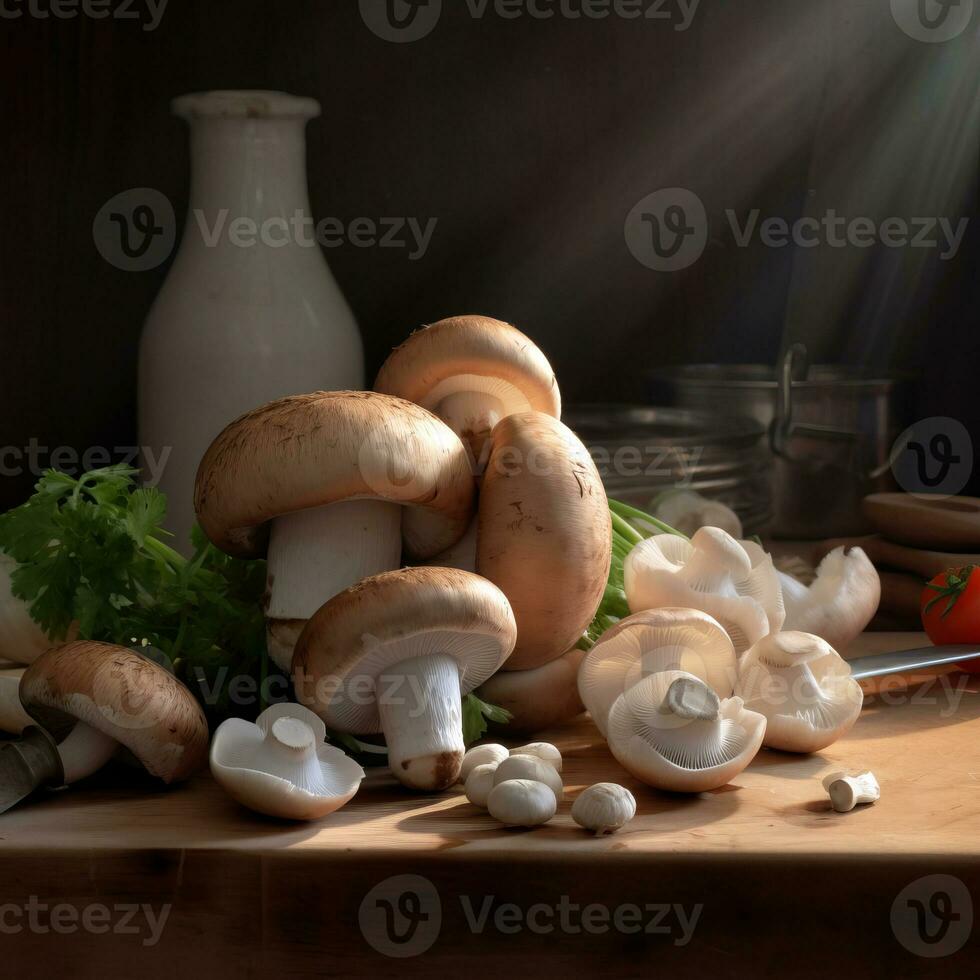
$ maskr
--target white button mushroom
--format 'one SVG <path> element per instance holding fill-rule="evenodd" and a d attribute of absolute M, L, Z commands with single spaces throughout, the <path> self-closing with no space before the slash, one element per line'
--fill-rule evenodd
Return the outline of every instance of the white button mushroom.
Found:
<path fill-rule="evenodd" d="M 636 800 L 626 788 L 614 783 L 598 783 L 583 791 L 574 802 L 571 811 L 572 819 L 582 827 L 599 835 L 611 834 L 621 828 L 636 815 Z"/>
<path fill-rule="evenodd" d="M 40 728 L 29 729 L 19 742 L 6 742 L 0 751 L 14 753 L 30 764 L 17 770 L 25 777 L 8 787 L 0 786 L 0 813 L 17 803 L 30 792 L 42 786 L 70 785 L 98 771 L 124 746 L 151 775 L 169 783 L 184 780 L 207 764 L 208 728 L 202 710 L 188 689 L 164 668 L 131 649 L 95 642 L 75 642 L 47 651 L 25 670 L 18 689 L 23 707 Z M 51 735 L 65 736 L 56 745 Z"/>
<path fill-rule="evenodd" d="M 268 539 L 268 601 L 266 610 L 269 654 L 279 667 L 289 671 L 296 640 L 307 619 L 328 599 L 364 578 L 400 566 L 403 547 L 412 558 L 427 559 L 453 545 L 465 533 L 473 512 L 474 480 L 466 449 L 446 424 L 417 405 L 386 395 L 368 392 L 319 392 L 277 400 L 232 422 L 212 443 L 199 468 L 195 491 L 195 507 L 201 527 L 216 546 L 234 557 L 263 557 Z"/>
<path fill-rule="evenodd" d="M 841 738 L 854 724 L 862 711 L 863 693 L 859 684 L 852 677 L 849 665 L 824 640 L 806 633 L 789 631 L 768 635 L 756 643 L 741 659 L 735 693 L 742 698 L 747 709 L 764 715 L 768 722 L 764 742 L 765 746 L 786 751 L 806 753 L 819 751 Z"/>
<path fill-rule="evenodd" d="M 495 784 L 495 774 L 498 767 L 496 763 L 479 764 L 471 770 L 465 782 L 465 794 L 469 802 L 481 808 L 486 808 L 489 795 Z"/>
<path fill-rule="evenodd" d="M 548 786 L 538 781 L 525 779 L 511 779 L 496 785 L 490 794 L 487 804 L 490 815 L 508 827 L 535 827 L 548 822 L 556 814 L 557 804 L 555 795 Z"/>
<path fill-rule="evenodd" d="M 558 773 L 562 773 L 563 763 L 561 753 L 555 745 L 545 742 L 535 742 L 510 750 L 510 756 L 524 755 L 533 756 L 551 765 Z"/>
<path fill-rule="evenodd" d="M 447 318 L 414 333 L 389 356 L 376 377 L 375 390 L 417 402 L 443 419 L 470 448 L 475 461 L 481 461 L 485 442 L 498 420 L 515 413 L 538 411 L 560 418 L 561 401 L 553 370 L 544 354 L 529 338 L 513 326 L 488 317 L 469 315 Z"/>
<path fill-rule="evenodd" d="M 690 542 L 676 535 L 660 535 L 646 539 L 633 548 L 624 563 L 624 586 L 629 606 L 633 612 L 664 607 L 682 607 L 702 610 L 716 619 L 728 632 L 738 654 L 768 633 L 782 627 L 784 614 L 780 584 L 770 557 L 760 550 L 751 554 L 739 542 L 718 528 L 705 527 L 696 532 Z"/>
<path fill-rule="evenodd" d="M 616 701 L 610 713 L 608 725 L 608 742 L 613 755 L 635 777 L 656 788 L 680 792 L 702 792 L 722 787 L 745 769 L 758 752 L 765 732 L 766 719 L 758 713 L 745 710 L 740 698 L 734 697 L 722 701 L 700 678 L 679 671 L 663 671 L 638 681 Z"/>
<path fill-rule="evenodd" d="M 663 670 L 679 670 L 700 677 L 721 697 L 729 697 L 733 692 L 737 670 L 735 650 L 727 631 L 708 614 L 695 609 L 663 608 L 636 613 L 607 630 L 585 658 L 579 672 L 578 684 L 581 697 L 601 733 L 605 734 L 609 711 L 617 698 L 640 679 Z"/>
<path fill-rule="evenodd" d="M 815 582 L 808 586 L 784 572 L 778 572 L 786 611 L 785 629 L 815 634 L 839 650 L 844 650 L 867 626 L 877 611 L 881 595 L 880 578 L 874 566 L 861 548 L 855 547 L 848 552 L 841 546 L 826 555 L 817 569 Z"/>
<path fill-rule="evenodd" d="M 824 778 L 823 785 L 829 796 L 834 810 L 838 812 L 849 812 L 859 805 L 876 803 L 880 797 L 880 787 L 876 778 L 870 771 L 855 775 L 850 775 L 845 772 L 835 772 Z"/>
<path fill-rule="evenodd" d="M 330 600 L 310 619 L 297 644 L 293 664 L 293 681 L 298 700 L 316 712 L 332 730 L 358 735 L 384 732 L 392 774 L 406 786 L 424 790 L 444 790 L 458 781 L 465 749 L 462 730 L 462 697 L 493 674 L 513 651 L 517 631 L 513 613 L 503 592 L 484 578 L 461 570 L 418 567 L 385 573 L 365 580 Z"/>
<path fill-rule="evenodd" d="M 259 716 L 254 724 L 238 719 L 228 719 L 216 731 L 211 750 L 211 770 L 217 782 L 239 803 L 257 812 L 285 819 L 314 820 L 340 809 L 355 795 L 365 774 L 363 769 L 342 751 L 326 743 L 326 730 L 322 721 L 312 712 L 299 704 L 274 705 Z"/>
<path fill-rule="evenodd" d="M 555 795 L 556 803 L 560 803 L 563 797 L 563 783 L 561 777 L 552 765 L 535 756 L 527 755 L 514 755 L 499 764 L 494 775 L 494 784 L 498 785 L 509 780 L 533 780 L 547 785 Z"/>
<path fill-rule="evenodd" d="M 471 747 L 464 755 L 459 780 L 465 783 L 471 772 L 478 766 L 488 764 L 495 766 L 505 759 L 511 754 L 505 746 L 491 743 Z"/>

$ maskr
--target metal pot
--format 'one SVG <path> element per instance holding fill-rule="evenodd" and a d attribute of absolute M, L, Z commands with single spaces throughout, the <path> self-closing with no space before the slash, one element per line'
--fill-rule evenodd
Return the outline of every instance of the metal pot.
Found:
<path fill-rule="evenodd" d="M 694 490 L 712 499 L 721 500 L 738 513 L 748 534 L 760 530 L 770 518 L 770 491 L 766 466 L 769 454 L 764 443 L 765 428 L 752 419 L 719 416 L 696 411 L 615 404 L 593 404 L 565 408 L 562 420 L 579 435 L 591 452 L 609 495 L 642 509 L 649 509 L 652 499 L 666 489 L 681 488 Z"/>
<path fill-rule="evenodd" d="M 768 464 L 771 477 L 773 516 L 767 530 L 773 537 L 804 539 L 857 535 L 869 530 L 859 505 L 866 494 L 892 486 L 888 455 L 898 431 L 895 379 L 870 377 L 846 366 L 820 365 L 808 367 L 805 347 L 797 344 L 788 351 L 777 371 L 765 365 L 695 365 L 654 371 L 650 375 L 653 399 L 680 406 L 704 409 L 723 415 L 748 415 L 768 429 Z"/>

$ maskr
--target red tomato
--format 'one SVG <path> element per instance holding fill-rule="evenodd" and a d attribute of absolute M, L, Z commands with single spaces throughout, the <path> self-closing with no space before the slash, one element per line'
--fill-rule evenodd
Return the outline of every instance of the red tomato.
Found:
<path fill-rule="evenodd" d="M 923 626 L 932 642 L 937 645 L 980 643 L 980 569 L 972 564 L 961 568 L 951 569 L 937 576 L 924 588 L 921 599 L 921 614 Z M 961 669 L 970 672 L 980 673 L 980 659 L 966 662 L 959 665 Z"/>

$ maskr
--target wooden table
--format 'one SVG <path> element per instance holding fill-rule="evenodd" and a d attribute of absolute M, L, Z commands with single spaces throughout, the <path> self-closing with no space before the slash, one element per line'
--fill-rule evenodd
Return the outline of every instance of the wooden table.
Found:
<path fill-rule="evenodd" d="M 551 824 L 534 831 L 506 831 L 457 792 L 434 798 L 409 795 L 383 773 L 372 774 L 349 807 L 318 824 L 296 827 L 251 815 L 228 800 L 206 774 L 175 790 L 126 785 L 118 771 L 0 816 L 0 951 L 10 976 L 121 977 L 425 975 L 451 977 L 590 975 L 680 977 L 977 975 L 978 940 L 968 896 L 980 903 L 980 690 L 977 678 L 952 674 L 869 696 L 862 719 L 846 739 L 818 755 L 802 758 L 766 751 L 730 786 L 691 799 L 647 789 L 621 771 L 587 718 L 545 735 L 565 753 L 566 801 Z M 638 798 L 639 816 L 618 835 L 596 840 L 576 827 L 569 816 L 571 802 L 584 786 L 605 780 L 624 782 Z M 819 778 L 836 767 L 874 770 L 882 786 L 881 802 L 844 815 L 831 812 Z M 849 654 L 922 645 L 915 634 L 867 634 Z M 925 941 L 915 925 L 917 903 L 951 921 L 925 919 Z"/>

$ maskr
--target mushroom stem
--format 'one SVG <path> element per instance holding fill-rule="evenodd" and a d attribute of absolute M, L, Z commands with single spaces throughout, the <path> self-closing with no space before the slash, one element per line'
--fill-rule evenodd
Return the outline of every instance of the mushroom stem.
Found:
<path fill-rule="evenodd" d="M 316 755 L 316 736 L 311 726 L 297 718 L 282 717 L 275 720 L 269 730 L 265 741 L 270 750 L 285 762 L 293 763 Z"/>
<path fill-rule="evenodd" d="M 112 757 L 119 748 L 119 742 L 109 736 L 80 721 L 57 747 L 63 766 L 66 786 L 75 783 L 100 770 Z"/>
<path fill-rule="evenodd" d="M 436 407 L 435 412 L 469 447 L 473 455 L 473 459 L 479 464 L 485 463 L 482 457 L 485 444 L 492 430 L 499 420 L 507 414 L 505 407 L 501 399 L 489 393 L 477 391 L 460 391 L 444 397 Z"/>
<path fill-rule="evenodd" d="M 400 567 L 401 561 L 401 508 L 398 504 L 375 500 L 348 500 L 283 516 L 273 521 L 268 551 L 267 592 L 269 597 L 266 611 L 269 655 L 280 668 L 289 670 L 296 640 L 306 621 L 329 599 L 365 578 Z"/>
<path fill-rule="evenodd" d="M 19 678 L 5 676 L 0 678 L 0 731 L 19 736 L 25 728 L 35 723 L 24 709 L 19 696 Z"/>
<path fill-rule="evenodd" d="M 399 662 L 377 679 L 378 706 L 382 728 L 387 740 L 390 767 L 398 780 L 407 786 L 425 790 L 442 790 L 458 782 L 465 750 L 462 732 L 462 710 L 459 673 L 456 661 L 448 655 L 432 654 Z"/>

